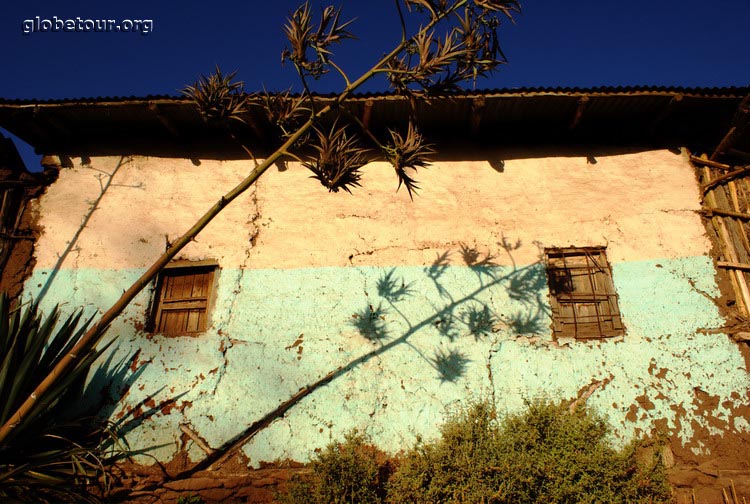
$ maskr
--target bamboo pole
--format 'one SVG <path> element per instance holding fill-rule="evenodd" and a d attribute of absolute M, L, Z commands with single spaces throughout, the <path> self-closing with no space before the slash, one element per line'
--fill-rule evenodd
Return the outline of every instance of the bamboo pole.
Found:
<path fill-rule="evenodd" d="M 727 185 L 729 190 L 734 211 L 739 213 L 741 209 L 740 205 L 739 200 L 736 181 L 732 180 Z M 740 222 L 735 222 L 736 226 L 739 230 L 743 245 L 746 251 L 750 251 L 750 242 L 748 241 L 748 237 L 743 224 Z"/>
<path fill-rule="evenodd" d="M 748 315 L 750 306 L 750 290 L 743 274 L 739 271 L 734 271 L 730 275 L 736 281 L 737 292 L 736 290 L 738 305 L 743 315 Z M 725 252 L 730 261 L 734 263 L 739 262 L 731 242 L 725 223 L 721 218 L 715 217 L 718 223 L 720 234 L 725 245 Z"/>
<path fill-rule="evenodd" d="M 97 345 L 112 322 L 128 305 L 188 243 L 192 241 L 225 207 L 252 186 L 267 169 L 291 150 L 295 143 L 313 127 L 320 118 L 337 109 L 357 89 L 375 75 L 385 71 L 386 64 L 397 55 L 420 33 L 430 33 L 434 26 L 465 5 L 467 0 L 459 0 L 449 11 L 436 16 L 409 39 L 405 35 L 391 52 L 382 57 L 377 63 L 353 82 L 348 81 L 345 89 L 302 125 L 273 153 L 261 163 L 255 166 L 248 176 L 235 187 L 223 196 L 187 231 L 172 244 L 163 255 L 159 257 L 145 273 L 141 275 L 81 338 L 42 381 L 22 404 L 0 428 L 0 446 L 35 406 L 39 398 L 45 398 L 47 391 L 76 363 Z"/>
<path fill-rule="evenodd" d="M 704 195 L 712 188 L 728 180 L 730 180 L 746 173 L 750 171 L 750 166 L 745 166 L 745 167 L 738 169 L 720 176 L 712 180 L 710 180 L 701 186 L 701 190 Z"/>
<path fill-rule="evenodd" d="M 717 261 L 717 266 L 728 269 L 733 269 L 745 271 L 750 271 L 750 263 L 736 263 L 725 261 Z"/>
<path fill-rule="evenodd" d="M 729 165 L 725 164 L 699 157 L 694 155 L 690 155 L 690 161 L 696 164 L 703 166 L 707 166 L 725 171 L 729 171 L 733 168 Z"/>
<path fill-rule="evenodd" d="M 750 214 L 746 213 L 723 210 L 716 208 L 707 208 L 700 211 L 700 212 L 707 217 L 718 216 L 734 217 L 735 218 L 745 220 L 750 220 Z"/>
<path fill-rule="evenodd" d="M 744 245 L 742 237 L 743 231 L 740 223 L 735 219 L 722 219 L 723 224 L 727 229 L 731 247 L 735 255 L 740 263 L 750 263 L 750 254 L 747 247 Z M 719 208 L 730 208 L 732 204 L 728 195 L 729 191 L 727 187 L 718 187 L 713 190 L 713 195 Z"/>
<path fill-rule="evenodd" d="M 747 177 L 738 180 L 741 189 L 740 193 L 744 202 L 744 207 L 746 210 L 750 208 L 750 199 L 747 197 L 750 193 L 750 182 Z"/>
<path fill-rule="evenodd" d="M 733 210 L 739 212 L 740 209 L 738 193 L 736 187 L 736 181 L 732 180 L 727 183 L 727 188 L 729 189 L 730 199 L 732 203 Z"/>
<path fill-rule="evenodd" d="M 737 271 L 731 271 L 729 275 L 734 288 L 738 307 L 741 314 L 747 316 L 750 299 L 750 290 L 745 279 L 744 275 Z M 713 216 L 712 222 L 720 239 L 719 241 L 722 246 L 725 257 L 732 263 L 740 263 L 731 245 L 732 242 L 729 236 L 729 233 L 722 218 L 718 216 Z M 717 202 L 715 196 L 715 191 L 708 191 L 705 196 L 706 202 L 713 208 L 717 208 Z M 704 180 L 711 180 L 710 168 L 704 166 L 702 171 L 704 175 Z"/>

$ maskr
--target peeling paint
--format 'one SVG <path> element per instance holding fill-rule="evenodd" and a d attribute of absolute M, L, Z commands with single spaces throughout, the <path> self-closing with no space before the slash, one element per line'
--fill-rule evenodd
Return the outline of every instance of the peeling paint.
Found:
<path fill-rule="evenodd" d="M 137 419 L 127 436 L 131 448 L 147 451 L 141 462 L 169 461 L 182 449 L 194 461 L 206 454 L 180 427 L 187 426 L 207 446 L 217 449 L 304 389 L 311 390 L 242 448 L 253 467 L 277 459 L 307 460 L 312 452 L 354 427 L 366 431 L 380 448 L 393 453 L 410 446 L 418 436 L 435 437 L 446 410 L 470 398 L 492 397 L 501 412 L 518 412 L 527 400 L 538 396 L 584 400 L 609 418 L 617 443 L 662 429 L 698 454 L 711 449 L 695 437 L 703 433 L 749 433 L 750 423 L 735 413 L 747 403 L 750 387 L 745 358 L 734 342 L 720 331 L 725 323 L 714 300 L 719 296 L 709 244 L 696 211 L 699 207 L 696 184 L 685 158 L 663 151 L 602 155 L 594 169 L 583 156 L 509 159 L 500 175 L 483 161 L 440 163 L 424 174 L 424 192 L 414 204 L 402 193 L 393 194 L 392 174 L 375 162 L 365 172 L 367 193 L 358 200 L 317 191 L 299 167 L 271 173 L 185 249 L 182 259 L 217 259 L 214 306 L 207 331 L 196 337 L 168 337 L 144 332 L 153 293 L 144 290 L 112 325 L 109 336 L 118 337 L 108 361 L 114 370 L 91 378 L 92 385 L 109 393 L 113 419 Z M 130 285 L 214 196 L 243 177 L 246 162 L 207 161 L 198 168 L 187 161 L 134 157 L 121 170 L 76 240 L 75 253 L 62 264 L 42 304 L 47 309 L 58 303 L 67 311 L 103 312 Z M 606 246 L 626 335 L 601 342 L 552 339 L 548 286 L 539 250 L 551 246 Z M 99 188 L 94 169 L 114 169 L 115 158 L 96 158 L 90 166 L 65 170 L 38 205 L 45 231 L 39 242 L 36 268 L 24 289 L 28 297 L 39 293 L 80 224 Z M 602 201 L 601 184 L 619 188 Z M 113 375 L 123 383 L 109 387 Z"/>
<path fill-rule="evenodd" d="M 446 407 L 474 396 L 492 395 L 501 411 L 514 412 L 523 407 L 523 400 L 539 396 L 575 398 L 591 381 L 606 381 L 606 385 L 593 392 L 587 403 L 608 415 L 623 443 L 638 432 L 650 433 L 656 419 L 666 419 L 666 427 L 688 442 L 697 428 L 715 429 L 731 422 L 732 412 L 743 400 L 731 393 L 749 389 L 742 356 L 727 336 L 698 334 L 697 328 L 722 325 L 715 306 L 692 288 L 685 276 L 710 278 L 714 268 L 707 257 L 701 257 L 658 260 L 669 267 L 657 268 L 655 261 L 615 264 L 613 273 L 627 334 L 619 341 L 556 343 L 550 339 L 547 306 L 529 307 L 527 299 L 546 299 L 546 283 L 538 283 L 526 299 L 513 299 L 513 280 L 523 274 L 545 274 L 539 265 L 516 271 L 496 266 L 481 281 L 470 267 L 451 267 L 444 270 L 436 287 L 430 268 L 332 268 L 297 270 L 248 270 L 241 276 L 240 295 L 235 294 L 236 281 L 220 282 L 212 328 L 199 338 L 145 338 L 141 332 L 118 342 L 117 356 L 140 351 L 139 362 L 151 355 L 138 382 L 148 384 L 143 391 L 132 391 L 124 402 L 137 405 L 147 394 L 157 394 L 156 402 L 175 394 L 186 394 L 178 402 L 184 406 L 178 414 L 157 413 L 128 437 L 132 446 L 172 443 L 151 452 L 161 459 L 171 459 L 179 440 L 178 424 L 187 422 L 213 447 L 221 445 L 295 393 L 341 366 L 353 366 L 317 391 L 249 442 L 244 451 L 253 464 L 280 459 L 306 460 L 311 451 L 352 428 L 366 429 L 382 449 L 394 452 L 410 445 L 416 436 L 435 436 Z M 469 309 L 485 306 L 499 323 L 488 333 L 475 337 L 467 324 Z M 373 305 L 383 308 L 379 339 L 352 322 L 352 316 Z M 409 286 L 411 293 L 393 303 L 370 287 L 389 277 Z M 520 333 L 503 318 L 520 311 L 541 313 L 534 332 Z M 460 355 L 465 365 L 452 369 L 439 369 L 439 355 Z M 103 272 L 77 272 L 75 282 L 95 281 Z M 452 317 L 456 333 L 446 333 L 434 322 Z M 253 310 L 221 310 L 232 298 Z M 651 294 L 659 303 L 645 302 L 643 291 L 657 287 Z M 696 399 L 696 386 L 714 399 Z M 224 270 L 223 277 L 235 279 L 240 273 Z"/>

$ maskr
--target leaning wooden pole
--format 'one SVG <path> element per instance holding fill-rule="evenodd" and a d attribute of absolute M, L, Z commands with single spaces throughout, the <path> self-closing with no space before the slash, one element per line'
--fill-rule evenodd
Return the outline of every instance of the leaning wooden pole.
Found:
<path fill-rule="evenodd" d="M 384 56 L 369 70 L 356 80 L 348 84 L 344 90 L 328 105 L 319 110 L 312 116 L 271 155 L 255 167 L 245 179 L 218 200 L 192 227 L 172 244 L 162 256 L 126 290 L 113 306 L 103 314 L 97 323 L 92 326 L 71 350 L 41 382 L 30 395 L 0 428 L 0 447 L 14 430 L 31 411 L 40 399 L 44 398 L 48 390 L 81 358 L 98 344 L 107 328 L 128 305 L 188 243 L 192 241 L 226 206 L 252 186 L 263 173 L 278 160 L 287 154 L 296 142 L 306 134 L 320 118 L 337 109 L 353 92 L 374 75 L 382 70 L 390 60 L 395 57 L 420 33 L 430 33 L 433 27 L 467 2 L 459 1 L 450 10 L 435 17 L 425 26 L 420 28 L 417 34 L 410 38 L 403 37 L 400 43 L 389 53 Z"/>
<path fill-rule="evenodd" d="M 98 343 L 111 323 L 128 305 L 188 243 L 194 239 L 205 227 L 215 217 L 232 201 L 245 191 L 277 160 L 283 155 L 284 150 L 288 148 L 313 125 L 312 117 L 278 150 L 260 164 L 237 186 L 218 200 L 192 227 L 169 247 L 165 253 L 156 260 L 147 271 L 140 276 L 85 334 L 71 350 L 41 382 L 19 408 L 0 429 L 0 445 L 9 436 L 14 428 L 27 416 L 39 399 L 43 398 L 49 388 L 84 355 Z"/>

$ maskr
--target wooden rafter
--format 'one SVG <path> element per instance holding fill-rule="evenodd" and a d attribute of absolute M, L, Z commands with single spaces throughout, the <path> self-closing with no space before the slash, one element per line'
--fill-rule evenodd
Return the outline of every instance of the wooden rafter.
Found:
<path fill-rule="evenodd" d="M 362 115 L 362 122 L 365 128 L 369 130 L 374 102 L 371 98 L 364 103 Z"/>
<path fill-rule="evenodd" d="M 697 156 L 691 155 L 690 158 L 692 162 L 701 166 L 707 166 L 725 171 L 729 171 L 732 170 L 732 166 L 703 158 Z"/>
<path fill-rule="evenodd" d="M 148 106 L 149 110 L 154 113 L 154 114 L 159 121 L 175 140 L 180 139 L 181 136 L 178 129 L 170 119 L 164 114 L 162 110 L 156 102 L 150 102 Z"/>
<path fill-rule="evenodd" d="M 750 221 L 750 214 L 739 212 L 725 210 L 713 208 L 702 209 L 701 213 L 706 216 L 710 217 L 715 215 L 720 216 L 732 217 L 744 220 Z"/>
<path fill-rule="evenodd" d="M 745 166 L 745 167 L 732 171 L 709 181 L 701 186 L 702 194 L 706 194 L 707 191 L 716 186 L 722 183 L 736 178 L 741 175 L 743 175 L 750 172 L 750 166 Z"/>
<path fill-rule="evenodd" d="M 717 266 L 722 268 L 739 270 L 746 271 L 750 271 L 750 264 L 742 263 L 738 263 L 723 261 L 717 261 Z"/>
<path fill-rule="evenodd" d="M 572 130 L 577 127 L 580 123 L 586 108 L 590 102 L 590 98 L 587 94 L 578 99 L 577 104 L 576 111 L 568 127 L 569 130 Z"/>
<path fill-rule="evenodd" d="M 651 124 L 650 129 L 651 134 L 653 135 L 661 123 L 673 112 L 675 108 L 683 99 L 683 94 L 675 94 L 671 98 L 654 119 Z"/>
<path fill-rule="evenodd" d="M 730 156 L 734 158 L 738 158 L 750 162 L 750 152 L 746 152 L 738 150 L 734 148 L 730 148 L 727 153 Z"/>
<path fill-rule="evenodd" d="M 479 97 L 472 100 L 471 109 L 471 130 L 474 135 L 478 134 L 480 129 L 483 112 L 485 108 L 486 104 L 484 97 Z"/>
<path fill-rule="evenodd" d="M 750 95 L 747 95 L 742 101 L 738 107 L 737 112 L 733 120 L 733 125 L 716 148 L 710 158 L 712 160 L 717 160 L 722 156 L 726 154 L 733 148 L 736 141 L 747 130 L 750 123 Z"/>

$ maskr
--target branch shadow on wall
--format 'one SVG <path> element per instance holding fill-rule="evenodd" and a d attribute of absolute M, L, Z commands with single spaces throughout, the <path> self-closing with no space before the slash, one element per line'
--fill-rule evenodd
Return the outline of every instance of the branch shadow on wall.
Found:
<path fill-rule="evenodd" d="M 92 217 L 110 188 L 117 186 L 121 187 L 142 188 L 141 185 L 130 186 L 122 184 L 114 184 L 113 180 L 120 168 L 133 159 L 122 155 L 111 173 L 106 171 L 95 168 L 90 165 L 90 160 L 85 166 L 96 173 L 96 177 L 99 183 L 100 187 L 99 193 L 94 200 L 88 201 L 89 207 L 83 216 L 81 223 L 68 242 L 63 252 L 59 254 L 56 262 L 51 271 L 49 276 L 36 297 L 36 300 L 39 304 L 47 294 L 51 286 L 65 261 L 70 253 L 78 250 L 77 245 L 81 235 L 89 223 Z"/>
<path fill-rule="evenodd" d="M 475 247 L 463 243 L 457 251 L 449 250 L 437 255 L 435 261 L 423 270 L 425 281 L 434 287 L 438 302 L 430 301 L 432 311 L 416 320 L 405 311 L 410 299 L 420 295 L 414 282 L 407 282 L 394 268 L 383 273 L 376 283 L 378 300 L 374 301 L 366 293 L 362 308 L 351 315 L 350 326 L 366 342 L 375 345 L 374 349 L 338 368 L 303 388 L 189 469 L 173 476 L 174 479 L 185 478 L 201 470 L 217 468 L 236 454 L 253 436 L 276 420 L 282 417 L 305 397 L 374 358 L 380 357 L 396 347 L 408 347 L 425 363 L 435 370 L 437 379 L 443 382 L 455 383 L 465 375 L 472 361 L 460 348 L 446 348 L 444 344 L 456 343 L 465 338 L 485 340 L 498 333 L 497 337 L 512 335 L 523 337 L 548 331 L 549 309 L 545 301 L 547 280 L 544 266 L 541 260 L 518 268 L 511 254 L 521 246 L 521 242 L 511 243 L 504 238 L 499 244 L 510 257 L 512 266 L 499 267 L 497 256 L 481 252 Z M 458 254 L 464 263 L 476 276 L 476 286 L 468 292 L 456 293 L 445 279 L 451 268 L 451 256 Z M 439 340 L 431 352 L 421 349 L 409 340 L 416 332 L 435 328 Z M 502 294 L 508 297 L 516 311 L 509 314 L 499 313 L 485 297 L 493 298 Z M 491 290 L 492 296 L 481 296 Z"/>

